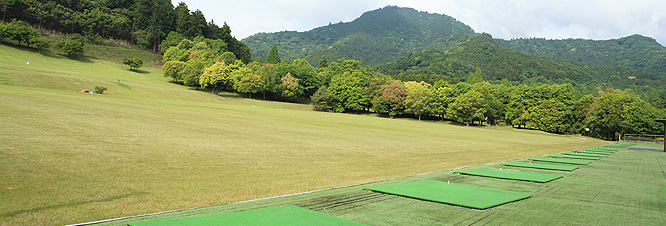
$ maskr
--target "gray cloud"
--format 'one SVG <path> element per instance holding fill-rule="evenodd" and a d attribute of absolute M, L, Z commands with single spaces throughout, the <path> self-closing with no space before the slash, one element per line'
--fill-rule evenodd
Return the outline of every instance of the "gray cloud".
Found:
<path fill-rule="evenodd" d="M 268 1 L 248 0 L 238 1 L 184 0 L 191 10 L 200 9 L 210 19 L 221 25 L 225 21 L 230 25 L 234 36 L 241 39 L 259 32 L 274 32 L 288 30 L 305 31 L 332 23 L 352 21 L 364 12 L 390 5 L 415 8 L 417 10 L 449 15 L 470 26 L 476 31 L 490 33 L 495 37 L 504 39 L 537 37 L 553 39 L 574 38 L 597 39 L 612 39 L 637 34 L 653 37 L 662 45 L 666 43 L 666 2 L 662 0 L 636 0 L 632 1 L 614 0 L 610 1 L 594 0 L 560 0 L 556 1 L 530 0 L 488 1 L 458 0 L 387 0 L 353 1 L 349 0 L 329 1 L 305 0 Z"/>

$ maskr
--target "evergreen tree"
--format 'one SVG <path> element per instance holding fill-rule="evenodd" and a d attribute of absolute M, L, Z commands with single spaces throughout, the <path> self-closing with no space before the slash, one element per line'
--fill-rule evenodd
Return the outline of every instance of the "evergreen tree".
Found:
<path fill-rule="evenodd" d="M 277 64 L 281 62 L 276 45 L 277 44 L 274 44 L 270 51 L 268 55 L 267 54 L 266 62 L 272 64 Z"/>
<path fill-rule="evenodd" d="M 481 69 L 478 67 L 477 66 L 475 72 L 470 74 L 467 80 L 468 85 L 469 84 L 473 84 L 485 81 L 483 79 L 483 78 Z"/>
<path fill-rule="evenodd" d="M 326 68 L 328 66 L 328 62 L 326 57 L 324 56 L 323 55 L 318 64 L 318 68 Z"/>

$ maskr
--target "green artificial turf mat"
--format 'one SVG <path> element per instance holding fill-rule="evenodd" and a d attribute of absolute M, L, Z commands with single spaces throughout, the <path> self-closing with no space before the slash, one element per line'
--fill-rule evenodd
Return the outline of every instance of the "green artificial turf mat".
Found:
<path fill-rule="evenodd" d="M 133 226 L 151 226 L 186 225 L 190 226 L 205 225 L 364 225 L 355 222 L 331 216 L 321 213 L 295 206 L 278 207 L 219 214 L 215 214 L 209 215 L 167 219 L 148 221 L 143 221 L 129 222 L 128 225 Z"/>
<path fill-rule="evenodd" d="M 625 148 L 635 145 L 634 143 L 618 143 L 620 144 L 615 144 L 605 145 L 604 147 L 621 148 Z"/>
<path fill-rule="evenodd" d="M 502 163 L 502 165 L 518 167 L 532 168 L 541 169 L 551 170 L 568 171 L 572 171 L 576 169 L 578 169 L 578 167 L 573 166 L 555 165 L 538 163 L 522 162 L 509 162 L 505 163 Z"/>
<path fill-rule="evenodd" d="M 618 151 L 617 149 L 613 149 L 607 148 L 595 147 L 597 148 L 589 148 L 584 150 L 591 150 L 595 151 L 606 152 L 613 153 Z"/>
<path fill-rule="evenodd" d="M 577 156 L 594 157 L 606 157 L 606 155 L 594 154 L 583 153 L 571 152 L 566 152 L 561 154 L 570 155 Z"/>
<path fill-rule="evenodd" d="M 582 165 L 586 165 L 592 162 L 589 161 L 579 160 L 562 159 L 554 158 L 529 158 L 529 160 L 546 162 L 561 163 L 569 164 Z M 592 157 L 597 157 L 595 156 L 589 156 Z"/>
<path fill-rule="evenodd" d="M 489 177 L 503 179 L 527 181 L 545 183 L 557 179 L 561 178 L 564 176 L 543 173 L 529 172 L 524 172 L 506 169 L 481 168 L 479 169 L 474 169 L 459 171 L 454 172 L 457 173 L 468 175 Z"/>
<path fill-rule="evenodd" d="M 612 154 L 613 153 L 609 152 L 593 151 L 587 150 L 576 150 L 572 152 L 579 153 L 588 154 L 603 155 L 607 156 Z"/>
<path fill-rule="evenodd" d="M 384 185 L 369 187 L 363 189 L 367 190 L 395 195 L 436 202 L 478 209 L 485 209 L 512 202 L 528 198 L 532 196 L 531 194 L 495 189 L 471 186 L 470 185 L 456 184 L 431 180 L 425 180 L 421 181 Z"/>
<path fill-rule="evenodd" d="M 565 155 L 558 155 L 554 154 L 556 155 L 549 155 L 549 157 L 556 158 L 564 158 L 577 159 L 594 160 L 600 160 L 600 158 L 598 157 L 587 157 L 583 156 Z"/>

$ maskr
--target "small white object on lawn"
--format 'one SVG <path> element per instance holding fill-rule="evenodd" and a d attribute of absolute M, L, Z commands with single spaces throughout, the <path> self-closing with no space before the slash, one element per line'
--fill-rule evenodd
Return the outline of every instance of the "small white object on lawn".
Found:
<path fill-rule="evenodd" d="M 28 63 L 30 62 L 26 62 L 26 65 L 30 64 Z"/>

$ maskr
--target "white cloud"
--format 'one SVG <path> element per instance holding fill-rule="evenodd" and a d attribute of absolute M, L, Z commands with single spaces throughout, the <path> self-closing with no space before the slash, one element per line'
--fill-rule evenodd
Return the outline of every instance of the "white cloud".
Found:
<path fill-rule="evenodd" d="M 467 0 L 386 0 L 355 1 L 349 0 L 329 1 L 307 0 L 266 1 L 250 0 L 236 1 L 184 0 L 191 10 L 200 9 L 209 20 L 213 19 L 219 25 L 226 21 L 232 28 L 232 34 L 241 39 L 259 32 L 274 32 L 288 30 L 305 31 L 332 23 L 352 21 L 364 12 L 390 5 L 415 8 L 417 10 L 449 15 L 470 26 L 476 31 L 489 33 L 498 38 L 508 39 L 515 38 L 540 37 L 553 39 L 572 38 L 601 39 L 612 39 L 637 34 L 653 37 L 662 44 L 666 44 L 666 18 L 666 0 L 636 0 L 632 1 L 620 0 L 609 1 L 597 0 L 560 0 L 556 1 L 540 0 L 481 1 Z"/>

